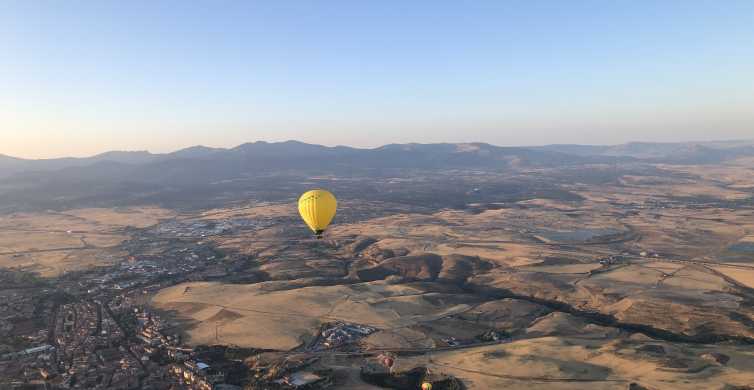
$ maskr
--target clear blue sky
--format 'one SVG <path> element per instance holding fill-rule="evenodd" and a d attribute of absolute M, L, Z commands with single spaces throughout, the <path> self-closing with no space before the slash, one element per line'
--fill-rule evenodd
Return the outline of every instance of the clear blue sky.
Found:
<path fill-rule="evenodd" d="M 657 141 L 754 138 L 754 1 L 277 1 L 7 1 L 2 2 L 0 23 L 0 153 L 28 157 L 86 155 L 112 149 L 166 151 L 192 145 L 229 146 L 249 141 L 294 139 L 330 145 L 374 146 L 394 142 L 483 141 L 501 145 L 561 143 L 616 143 L 633 140 Z"/>

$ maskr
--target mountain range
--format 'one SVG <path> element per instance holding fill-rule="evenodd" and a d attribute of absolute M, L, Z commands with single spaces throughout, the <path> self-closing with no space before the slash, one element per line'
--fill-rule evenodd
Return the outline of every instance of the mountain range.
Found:
<path fill-rule="evenodd" d="M 312 176 L 332 175 L 338 177 L 387 177 L 406 174 L 411 171 L 475 170 L 493 172 L 511 172 L 517 169 L 574 167 L 576 171 L 582 171 L 579 167 L 590 164 L 670 163 L 681 164 L 699 164 L 718 163 L 737 158 L 754 156 L 754 141 L 734 141 L 691 143 L 632 143 L 609 146 L 571 145 L 553 145 L 529 147 L 501 147 L 484 143 L 392 144 L 370 149 L 364 149 L 342 146 L 330 147 L 293 141 L 271 143 L 259 141 L 230 148 L 215 148 L 196 146 L 164 154 L 156 154 L 145 151 L 113 151 L 86 158 L 69 158 L 30 160 L 0 155 L 0 210 L 47 207 L 58 208 L 73 204 L 110 206 L 126 199 L 160 202 L 165 199 L 197 199 L 238 196 L 264 186 L 262 180 L 275 181 L 271 187 L 281 189 L 285 186 Z M 283 177 L 292 177 L 288 182 L 281 181 Z"/>
<path fill-rule="evenodd" d="M 648 162 L 701 164 L 714 163 L 746 156 L 754 156 L 754 141 L 716 141 L 706 142 L 660 143 L 635 142 L 617 145 L 591 145 L 561 144 L 527 147 L 502 147 L 483 143 L 391 144 L 371 149 L 363 149 L 344 146 L 329 147 L 293 141 L 271 143 L 261 141 L 252 143 L 246 143 L 233 148 L 213 148 L 202 146 L 195 146 L 164 154 L 156 154 L 145 151 L 111 151 L 84 158 L 25 159 L 0 154 L 0 179 L 20 173 L 54 171 L 63 169 L 82 168 L 104 163 L 120 165 L 127 170 L 140 165 L 156 164 L 160 167 L 171 166 L 170 161 L 192 165 L 185 160 L 197 160 L 205 163 L 235 161 L 241 163 L 256 163 L 264 167 L 301 168 L 316 166 L 328 167 L 343 165 L 367 168 L 430 168 L 505 167 L 507 163 L 517 163 L 539 166 L 594 162 L 644 161 Z"/>
<path fill-rule="evenodd" d="M 27 174 L 63 170 L 72 171 L 75 167 L 86 173 L 92 166 L 119 165 L 123 171 L 137 172 L 142 165 L 146 171 L 153 171 L 149 168 L 171 169 L 175 166 L 191 166 L 195 164 L 207 167 L 216 166 L 233 170 L 284 169 L 315 168 L 322 169 L 344 167 L 369 168 L 406 168 L 501 167 L 514 160 L 537 165 L 584 162 L 591 160 L 605 160 L 604 156 L 573 155 L 555 150 L 515 147 L 500 147 L 482 143 L 456 144 L 392 144 L 372 149 L 362 149 L 343 146 L 329 147 L 293 141 L 270 143 L 261 141 L 252 143 L 246 143 L 233 148 L 214 148 L 196 146 L 164 154 L 155 154 L 145 151 L 112 151 L 85 158 L 23 159 L 0 155 L 0 177 L 7 177 L 22 173 Z"/>

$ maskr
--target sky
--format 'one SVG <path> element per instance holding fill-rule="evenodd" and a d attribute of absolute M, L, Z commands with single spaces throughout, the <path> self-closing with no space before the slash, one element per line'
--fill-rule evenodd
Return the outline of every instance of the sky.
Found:
<path fill-rule="evenodd" d="M 754 138 L 754 1 L 633 0 L 589 1 L 496 0 L 492 1 L 350 1 L 158 1 L 84 1 L 4 0 L 0 9 L 0 154 L 31 158 L 91 155 L 109 150 L 148 150 L 160 153 L 194 145 L 226 147 L 259 140 L 278 141 L 292 139 L 319 144 L 367 147 L 406 142 L 487 142 L 499 145 L 537 145 L 555 143 L 613 144 L 631 141 L 690 141 Z"/>

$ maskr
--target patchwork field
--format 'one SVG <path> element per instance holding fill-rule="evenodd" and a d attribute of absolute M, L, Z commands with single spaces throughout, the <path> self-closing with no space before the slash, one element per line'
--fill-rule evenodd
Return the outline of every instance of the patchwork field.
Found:
<path fill-rule="evenodd" d="M 155 207 L 102 209 L 97 208 L 0 215 L 0 267 L 30 271 L 52 280 L 59 275 L 71 291 L 81 284 L 64 276 L 106 265 L 89 290 L 118 303 L 124 319 L 142 310 L 156 310 L 169 326 L 163 331 L 181 335 L 181 344 L 201 350 L 216 345 L 245 349 L 244 367 L 281 367 L 297 359 L 313 360 L 306 373 L 333 371 L 335 388 L 370 389 L 360 371 L 385 352 L 396 355 L 395 378 L 411 370 L 428 368 L 433 375 L 458 377 L 468 389 L 734 389 L 754 383 L 754 236 L 754 174 L 744 166 L 629 165 L 624 172 L 605 165 L 589 166 L 590 176 L 572 167 L 535 168 L 519 173 L 448 172 L 442 177 L 348 179 L 348 183 L 333 177 L 300 178 L 305 184 L 340 189 L 338 214 L 322 240 L 315 239 L 298 217 L 294 195 L 234 201 L 228 205 L 175 211 Z M 405 191 L 410 184 L 427 191 Z"/>
<path fill-rule="evenodd" d="M 271 282 L 251 285 L 232 285 L 212 283 L 194 283 L 178 285 L 162 291 L 153 298 L 152 303 L 161 310 L 173 310 L 180 316 L 195 323 L 188 332 L 191 343 L 198 344 L 214 343 L 216 337 L 222 342 L 243 346 L 282 350 L 292 349 L 312 339 L 320 325 L 334 321 L 343 321 L 373 326 L 388 332 L 392 329 L 409 327 L 417 322 L 440 318 L 468 310 L 471 306 L 458 297 L 439 294 L 424 295 L 421 290 L 405 286 L 388 285 L 380 282 L 342 286 L 307 287 L 288 290 L 272 291 L 268 289 L 284 287 Z M 445 303 L 459 301 L 451 305 Z"/>
<path fill-rule="evenodd" d="M 32 271 L 46 277 L 53 277 L 66 272 L 85 270 L 93 266 L 113 264 L 127 255 L 117 247 L 129 237 L 124 228 L 142 228 L 156 224 L 159 220 L 173 217 L 175 213 L 167 210 L 147 207 L 130 209 L 79 209 L 60 212 L 18 213 L 0 216 L 0 267 Z"/>

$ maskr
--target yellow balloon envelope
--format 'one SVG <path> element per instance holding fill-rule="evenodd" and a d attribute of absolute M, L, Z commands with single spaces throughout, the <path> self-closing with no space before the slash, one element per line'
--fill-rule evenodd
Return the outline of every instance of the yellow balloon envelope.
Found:
<path fill-rule="evenodd" d="M 335 215 L 337 206 L 337 201 L 333 194 L 325 190 L 320 189 L 316 189 L 305 192 L 299 199 L 298 206 L 300 215 L 308 226 L 319 238 L 330 223 Z"/>

